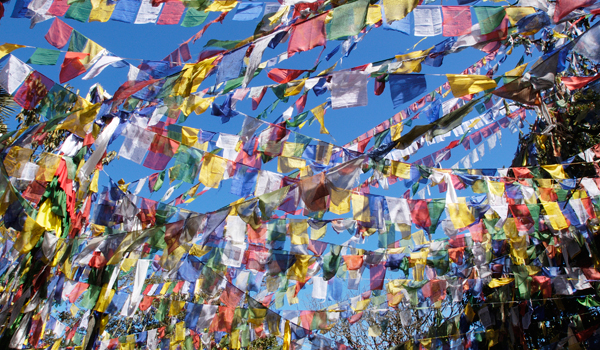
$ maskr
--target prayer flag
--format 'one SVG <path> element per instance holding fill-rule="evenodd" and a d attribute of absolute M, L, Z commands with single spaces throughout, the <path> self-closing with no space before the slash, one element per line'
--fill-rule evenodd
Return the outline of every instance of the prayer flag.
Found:
<path fill-rule="evenodd" d="M 389 77 L 390 91 L 393 104 L 395 108 L 417 97 L 426 91 L 427 87 L 425 76 L 421 74 L 390 74 Z"/>
<path fill-rule="evenodd" d="M 331 84 L 332 106 L 333 109 L 357 107 L 360 106 L 366 106 L 368 103 L 368 98 L 367 83 L 371 73 L 360 71 L 342 71 L 333 74 Z"/>
<path fill-rule="evenodd" d="M 180 1 L 169 1 L 165 3 L 161 13 L 157 20 L 156 24 L 161 25 L 173 25 L 179 23 L 185 9 L 185 5 Z"/>
<path fill-rule="evenodd" d="M 413 10 L 414 19 L 415 23 L 414 30 L 414 36 L 434 36 L 442 34 L 442 15 L 441 11 L 440 6 L 419 6 Z"/>
<path fill-rule="evenodd" d="M 327 41 L 327 37 L 325 29 L 325 22 L 327 18 L 327 14 L 325 13 L 295 25 L 293 27 L 288 46 L 287 52 L 289 57 L 290 57 L 297 52 L 307 51 L 319 46 L 325 46 Z"/>
<path fill-rule="evenodd" d="M 383 0 L 383 6 L 384 10 L 385 20 L 388 23 L 401 20 L 407 16 L 420 2 L 420 0 Z"/>
<path fill-rule="evenodd" d="M 64 60 L 61 66 L 61 70 L 59 74 L 59 82 L 62 84 L 84 73 L 85 73 L 86 69 L 81 60 L 89 56 L 90 55 L 86 53 L 74 52 L 67 52 Z"/>
<path fill-rule="evenodd" d="M 263 8 L 263 3 L 253 3 L 243 3 L 239 4 L 238 9 L 237 7 L 236 13 L 232 19 L 238 21 L 249 21 L 258 18 L 262 12 Z"/>
<path fill-rule="evenodd" d="M 57 63 L 59 55 L 60 55 L 60 51 L 40 48 L 37 48 L 36 50 L 28 60 L 27 63 L 41 65 L 54 65 Z"/>
<path fill-rule="evenodd" d="M 333 18 L 330 24 L 330 30 L 327 34 L 327 40 L 333 40 L 350 36 L 357 35 L 364 28 L 369 2 L 368 0 L 357 0 L 357 1 L 339 6 L 333 9 Z"/>
<path fill-rule="evenodd" d="M 472 22 L 470 6 L 442 6 L 443 18 L 443 36 L 451 37 L 456 36 L 467 35 L 471 33 Z"/>
<path fill-rule="evenodd" d="M 453 95 L 458 98 L 466 95 L 473 94 L 490 89 L 496 88 L 497 84 L 495 80 L 491 79 L 486 76 L 482 75 L 475 75 L 453 74 L 447 74 L 447 76 Z"/>
<path fill-rule="evenodd" d="M 501 24 L 506 14 L 504 7 L 500 6 L 496 7 L 486 6 L 474 6 L 473 8 L 477 17 L 480 26 L 481 34 L 483 35 L 491 33 Z"/>
<path fill-rule="evenodd" d="M 2 45 L 0 45 L 0 59 L 7 55 L 16 49 L 26 47 L 22 45 L 21 45 L 6 43 Z"/>

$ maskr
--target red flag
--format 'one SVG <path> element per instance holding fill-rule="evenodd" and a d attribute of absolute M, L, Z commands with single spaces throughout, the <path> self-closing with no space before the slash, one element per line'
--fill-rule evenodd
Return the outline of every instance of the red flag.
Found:
<path fill-rule="evenodd" d="M 88 53 L 72 52 L 67 52 L 64 60 L 61 66 L 61 70 L 59 74 L 59 82 L 62 84 L 82 74 L 87 70 L 80 60 L 81 59 L 89 55 Z"/>
<path fill-rule="evenodd" d="M 600 78 L 600 74 L 595 76 L 589 77 L 562 77 L 561 80 L 570 91 L 576 90 L 581 88 L 585 86 L 589 83 L 594 81 Z"/>
<path fill-rule="evenodd" d="M 443 25 L 443 36 L 451 37 L 456 36 L 467 35 L 471 33 L 472 20 L 471 17 L 471 11 L 469 6 L 442 6 L 443 18 L 444 18 Z"/>
<path fill-rule="evenodd" d="M 51 6 L 46 13 L 46 15 L 50 15 L 58 17 L 61 17 L 65 15 L 70 6 L 68 2 L 68 0 L 57 0 L 53 1 Z"/>
<path fill-rule="evenodd" d="M 50 28 L 45 36 L 45 38 L 50 44 L 59 49 L 61 49 L 67 44 L 73 28 L 68 25 L 64 22 L 59 19 L 60 18 L 55 18 Z"/>
<path fill-rule="evenodd" d="M 307 99 L 307 94 L 303 94 L 295 103 L 295 106 L 298 114 L 303 112 L 304 110 Z"/>
<path fill-rule="evenodd" d="M 305 72 L 308 70 L 285 69 L 276 68 L 269 70 L 268 77 L 277 83 L 284 84 L 289 82 L 295 79 Z"/>
<path fill-rule="evenodd" d="M 157 25 L 173 25 L 179 23 L 181 17 L 185 9 L 185 5 L 180 1 L 168 1 L 164 6 L 160 15 L 157 21 Z"/>
<path fill-rule="evenodd" d="M 307 51 L 317 46 L 325 46 L 327 41 L 325 27 L 325 20 L 327 16 L 327 12 L 309 20 L 293 26 L 293 31 L 289 43 L 287 53 L 288 51 L 288 57 L 294 56 L 292 55 L 297 52 Z"/>
<path fill-rule="evenodd" d="M 121 101 L 126 99 L 137 92 L 141 90 L 147 86 L 159 81 L 159 79 L 151 79 L 137 82 L 135 81 L 128 81 L 121 85 L 115 93 L 113 99 L 115 101 Z"/>
<path fill-rule="evenodd" d="M 593 5 L 597 0 L 557 0 L 556 2 L 554 15 L 552 20 L 557 23 L 566 16 L 574 10 L 581 7 L 585 7 Z"/>

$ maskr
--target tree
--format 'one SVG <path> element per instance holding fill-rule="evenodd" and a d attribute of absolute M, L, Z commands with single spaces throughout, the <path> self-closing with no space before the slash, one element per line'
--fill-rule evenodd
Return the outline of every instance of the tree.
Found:
<path fill-rule="evenodd" d="M 389 306 L 387 301 L 377 307 L 373 305 L 349 318 L 340 316 L 339 320 L 331 322 L 329 331 L 323 331 L 326 335 L 340 344 L 344 344 L 352 349 L 371 350 L 377 350 L 398 348 L 407 342 L 416 339 L 444 336 L 457 332 L 460 316 L 464 311 L 465 301 L 453 302 L 452 297 L 447 296 L 433 303 L 424 302 L 418 303 L 412 298 L 412 303 L 399 293 L 392 302 L 396 302 L 400 298 L 400 302 L 395 306 Z M 308 307 L 319 309 L 337 309 L 336 305 L 324 307 L 324 303 L 313 303 Z M 361 294 L 350 293 L 345 299 L 350 299 Z M 376 297 L 377 292 L 371 296 Z"/>
<path fill-rule="evenodd" d="M 13 101 L 12 97 L 4 88 L 0 87 L 0 133 L 3 134 L 7 131 L 7 126 L 5 123 L 6 120 L 13 115 L 16 111 L 17 106 L 15 102 Z"/>

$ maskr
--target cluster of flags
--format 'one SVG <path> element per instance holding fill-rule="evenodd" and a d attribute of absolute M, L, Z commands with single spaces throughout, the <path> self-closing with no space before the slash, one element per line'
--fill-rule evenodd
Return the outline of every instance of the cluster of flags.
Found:
<path fill-rule="evenodd" d="M 216 0 L 201 9 L 181 1 L 18 1 L 12 16 L 32 18 L 33 23 L 59 16 L 82 21 L 171 24 L 202 25 L 211 11 L 221 14 L 162 61 L 146 60 L 135 66 L 104 48 L 56 17 L 45 38 L 55 49 L 37 48 L 25 63 L 11 53 L 24 45 L 7 43 L 0 46 L 0 84 L 22 108 L 42 115 L 42 122 L 7 133 L 0 138 L 3 148 L 0 172 L 0 283 L 0 321 L 4 323 L 0 343 L 8 348 L 155 349 L 244 348 L 257 338 L 279 336 L 285 350 L 311 345 L 312 349 L 346 348 L 348 344 L 327 334 L 338 322 L 358 323 L 368 314 L 401 309 L 402 326 L 412 325 L 406 308 L 439 308 L 441 301 L 468 301 L 463 312 L 444 321 L 452 332 L 441 334 L 437 328 L 418 332 L 404 346 L 469 348 L 481 344 L 492 347 L 508 336 L 523 344 L 533 311 L 559 298 L 574 298 L 584 307 L 600 306 L 594 290 L 600 280 L 595 233 L 600 205 L 600 176 L 572 177 L 597 164 L 600 148 L 597 144 L 561 164 L 478 169 L 471 166 L 501 139 L 503 128 L 516 132 L 530 109 L 546 118 L 548 89 L 578 90 L 593 84 L 599 76 L 565 75 L 578 55 L 598 63 L 598 24 L 584 31 L 576 21 L 597 14 L 596 1 L 526 0 L 515 6 L 466 6 L 474 1 L 461 0 L 458 6 L 433 6 L 410 0 L 356 1 L 343 4 L 291 1 L 275 4 Z M 286 69 L 277 65 L 295 55 L 341 40 L 320 62 L 329 61 L 340 49 L 347 57 L 370 30 L 380 26 L 418 36 L 448 36 L 435 46 L 344 70 Z M 327 110 L 369 106 L 369 86 L 380 96 L 388 86 L 393 107 L 411 104 L 343 146 L 301 134 L 302 126 L 317 121 L 321 134 L 329 134 L 325 118 Z M 254 36 L 237 41 L 209 41 L 212 48 L 192 59 L 189 45 L 235 9 L 233 20 L 257 20 L 264 11 Z M 555 47 L 530 66 L 522 62 L 504 74 L 496 73 L 515 48 L 511 35 L 532 36 L 542 30 Z M 431 91 L 420 65 L 441 66 L 444 57 L 468 47 L 479 49 L 486 55 L 460 74 L 445 74 L 445 84 Z M 127 81 L 111 94 L 96 83 L 84 97 L 60 85 L 74 79 L 94 79 L 106 68 L 128 68 Z M 123 161 L 141 164 L 155 173 L 128 183 L 104 173 L 103 161 L 113 149 Z M 210 189 L 221 189 L 227 181 L 237 200 L 224 207 L 202 213 L 186 207 Z M 186 126 L 188 116 L 210 114 L 227 123 L 233 118 L 244 119 L 237 135 Z M 237 109 L 237 103 L 249 98 L 255 111 L 269 90 L 278 99 L 255 118 Z M 151 328 L 127 334 L 114 332 L 119 321 L 144 316 Z M 449 169 L 439 166 L 459 144 L 471 152 Z M 49 133 L 61 130 L 67 136 L 56 149 L 39 151 Z M 64 53 L 57 83 L 29 65 L 56 65 Z M 410 163 L 406 160 L 424 146 L 448 142 L 442 149 Z M 582 342 L 598 339 L 597 328 L 569 330 Z M 296 99 L 276 121 L 266 119 L 279 103 L 289 103 L 290 96 Z M 327 303 L 323 309 L 291 308 L 302 299 Z M 264 69 L 274 84 L 255 86 L 251 83 Z M 266 60 L 270 48 L 287 42 L 284 53 Z M 369 325 L 369 336 L 379 337 L 387 325 Z M 313 96 L 329 95 L 329 100 L 307 109 Z M 381 196 L 374 188 L 392 189 L 404 184 L 404 190 Z M 143 196 L 166 188 L 159 201 Z M 70 322 L 60 315 L 68 310 L 75 320 Z M 426 198 L 432 189 L 440 191 L 438 198 Z M 216 84 L 207 87 L 205 80 L 214 75 Z M 377 236 L 369 250 L 362 244 Z"/>

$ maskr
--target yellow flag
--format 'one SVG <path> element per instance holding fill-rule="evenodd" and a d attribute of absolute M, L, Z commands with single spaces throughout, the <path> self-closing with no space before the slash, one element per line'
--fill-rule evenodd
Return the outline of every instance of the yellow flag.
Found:
<path fill-rule="evenodd" d="M 306 274 L 308 270 L 308 268 L 312 255 L 296 255 L 296 260 L 294 264 L 290 268 L 288 271 L 288 278 L 301 282 L 304 282 L 306 278 Z"/>
<path fill-rule="evenodd" d="M 107 285 L 105 284 L 102 288 L 100 293 L 96 304 L 94 308 L 94 310 L 100 312 L 100 313 L 104 313 L 112 300 L 114 296 L 115 292 L 115 290 L 111 288 L 107 293 Z"/>
<path fill-rule="evenodd" d="M 63 121 L 58 127 L 58 129 L 62 129 L 70 131 L 83 138 L 85 138 L 87 129 L 86 126 L 93 122 L 98 112 L 101 105 L 100 103 L 95 104 L 91 104 L 83 98 L 78 98 L 78 99 L 75 105 L 74 110 L 80 109 L 79 111 L 72 114 Z"/>
<path fill-rule="evenodd" d="M 82 52 L 84 53 L 88 53 L 89 55 L 79 60 L 87 67 L 85 68 L 89 68 L 89 64 L 104 48 L 99 45 L 93 41 L 92 40 L 88 40 Z"/>
<path fill-rule="evenodd" d="M 432 49 L 431 47 L 430 49 L 411 52 L 407 54 L 395 56 L 396 60 L 402 63 L 401 67 L 397 69 L 394 73 L 401 74 L 406 74 L 421 71 L 421 63 L 427 56 Z"/>
<path fill-rule="evenodd" d="M 214 188 L 218 188 L 227 166 L 227 160 L 218 156 L 208 153 L 207 153 L 204 158 L 199 177 L 199 180 L 204 186 Z"/>
<path fill-rule="evenodd" d="M 473 94 L 490 89 L 494 89 L 497 85 L 495 81 L 491 79 L 484 75 L 476 75 L 454 74 L 446 74 L 447 78 L 449 82 L 454 97 L 461 97 L 466 95 Z"/>
<path fill-rule="evenodd" d="M 311 111 L 315 116 L 321 127 L 320 129 L 320 133 L 323 134 L 329 134 L 329 132 L 326 128 L 324 122 L 325 107 L 326 103 L 324 103 L 312 109 L 311 110 Z"/>
<path fill-rule="evenodd" d="M 382 20 L 381 9 L 379 5 L 369 5 L 367 15 L 366 21 L 366 25 L 372 25 Z"/>
<path fill-rule="evenodd" d="M 495 288 L 506 285 L 513 282 L 514 280 L 514 278 L 501 278 L 499 279 L 493 278 L 489 284 L 487 285 L 491 288 Z"/>
<path fill-rule="evenodd" d="M 330 204 L 329 211 L 335 214 L 340 215 L 350 212 L 350 207 L 351 191 L 343 189 L 339 189 L 333 186 L 330 189 Z"/>
<path fill-rule="evenodd" d="M 521 77 L 523 74 L 528 65 L 529 64 L 525 63 L 505 73 L 504 76 L 508 78 L 514 78 Z"/>
<path fill-rule="evenodd" d="M 280 8 L 276 13 L 269 17 L 269 24 L 272 25 L 279 22 L 282 18 L 288 11 L 289 10 L 289 6 L 288 5 L 284 5 L 280 7 Z"/>
<path fill-rule="evenodd" d="M 418 4 L 421 0 L 384 0 L 383 2 L 385 17 L 386 22 L 389 23 L 400 20 L 406 17 Z"/>
<path fill-rule="evenodd" d="M 551 226 L 556 230 L 560 230 L 568 228 L 567 223 L 563 215 L 557 202 L 544 202 L 542 204 L 544 209 L 550 220 Z"/>
<path fill-rule="evenodd" d="M 290 350 L 291 346 L 291 330 L 289 322 L 289 320 L 286 320 L 285 323 L 284 331 L 283 344 L 282 350 Z"/>
<path fill-rule="evenodd" d="M 289 84 L 288 85 L 284 93 L 284 97 L 293 96 L 300 94 L 303 91 L 306 79 L 302 79 L 304 80 L 287 83 Z"/>
<path fill-rule="evenodd" d="M 364 222 L 370 222 L 370 213 L 369 202 L 368 197 L 360 194 L 353 193 L 351 197 L 353 212 L 353 219 Z"/>
<path fill-rule="evenodd" d="M 180 107 L 180 109 L 184 114 L 185 116 L 189 116 L 193 111 L 198 115 L 203 114 L 211 105 L 214 100 L 215 100 L 216 96 L 204 98 L 196 95 L 189 95 L 185 100 Z"/>
<path fill-rule="evenodd" d="M 191 147 L 195 145 L 198 140 L 198 134 L 200 130 L 198 129 L 193 128 L 184 126 L 181 130 L 182 134 L 182 138 L 181 142 L 185 145 Z"/>
<path fill-rule="evenodd" d="M 91 183 L 90 184 L 89 191 L 94 193 L 98 193 L 98 188 L 99 174 L 99 170 L 96 169 L 94 172 Z"/>
<path fill-rule="evenodd" d="M 56 232 L 56 236 L 61 236 L 62 232 L 62 226 L 61 219 L 55 214 L 51 211 L 52 207 L 52 203 L 50 199 L 45 200 L 40 207 L 36 220 L 37 224 L 42 227 L 49 231 L 53 230 Z"/>
<path fill-rule="evenodd" d="M 390 133 L 392 141 L 396 141 L 396 140 L 400 139 L 402 131 L 403 131 L 404 124 L 403 123 L 399 123 L 390 127 Z"/>
<path fill-rule="evenodd" d="M 102 0 L 98 2 L 97 6 L 94 6 L 90 13 L 88 22 L 107 22 L 110 18 L 114 10 L 116 4 L 109 5 L 106 0 Z"/>
<path fill-rule="evenodd" d="M 289 226 L 289 231 L 291 238 L 291 244 L 298 245 L 302 245 L 309 244 L 308 227 L 308 222 L 305 220 L 293 220 L 295 221 L 290 221 Z"/>
<path fill-rule="evenodd" d="M 302 159 L 293 157 L 285 157 L 281 156 L 279 157 L 278 158 L 278 172 L 281 173 L 288 173 L 297 169 L 301 169 L 305 167 L 306 165 L 306 161 Z"/>
<path fill-rule="evenodd" d="M 410 177 L 410 171 L 411 165 L 408 163 L 399 162 L 395 161 L 392 161 L 391 170 L 391 174 L 395 176 L 400 178 L 409 179 Z"/>
<path fill-rule="evenodd" d="M 228 0 L 222 1 L 216 0 L 211 4 L 203 11 L 208 12 L 227 12 L 233 10 L 236 6 L 238 2 L 236 1 L 238 0 Z"/>
<path fill-rule="evenodd" d="M 537 11 L 532 7 L 512 7 L 506 6 L 505 8 L 506 14 L 510 22 L 511 26 L 516 26 L 516 23 L 521 19 L 528 15 L 535 13 Z"/>
<path fill-rule="evenodd" d="M 0 45 L 0 59 L 7 55 L 16 49 L 25 47 L 24 45 L 20 45 L 14 44 L 6 43 L 2 45 Z"/>
<path fill-rule="evenodd" d="M 568 178 L 566 174 L 562 165 L 563 164 L 557 164 L 553 165 L 546 165 L 540 166 L 549 173 L 553 178 L 554 179 L 566 179 Z"/>

